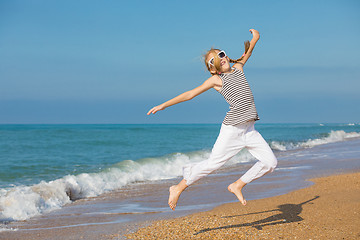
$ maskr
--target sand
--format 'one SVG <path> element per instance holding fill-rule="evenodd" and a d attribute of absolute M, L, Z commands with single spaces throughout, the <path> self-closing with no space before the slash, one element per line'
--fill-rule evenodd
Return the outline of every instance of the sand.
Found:
<path fill-rule="evenodd" d="M 360 172 L 311 179 L 315 184 L 309 187 L 282 195 L 274 197 L 248 201 L 247 206 L 243 206 L 238 202 L 222 205 L 210 211 L 197 213 L 180 218 L 150 222 L 150 225 L 135 224 L 128 226 L 119 223 L 107 224 L 84 225 L 56 228 L 64 224 L 50 222 L 47 224 L 34 220 L 30 224 L 25 225 L 33 226 L 33 230 L 25 230 L 0 232 L 0 239 L 19 239 L 23 240 L 40 239 L 126 239 L 125 234 L 139 226 L 144 226 L 136 232 L 126 235 L 129 239 L 307 239 L 360 239 Z M 88 219 L 95 223 L 107 222 L 112 215 Z M 63 221 L 76 221 L 73 216 L 59 220 Z"/>
<path fill-rule="evenodd" d="M 310 187 L 279 196 L 264 199 L 248 201 L 247 206 L 243 206 L 238 203 L 225 204 L 210 211 L 194 214 L 176 219 L 156 221 L 149 226 L 140 229 L 134 233 L 126 236 L 131 239 L 308 239 L 360 239 L 360 173 L 352 173 L 311 179 L 315 184 Z M 118 239 L 121 235 L 115 234 L 102 236 L 106 239 Z"/>

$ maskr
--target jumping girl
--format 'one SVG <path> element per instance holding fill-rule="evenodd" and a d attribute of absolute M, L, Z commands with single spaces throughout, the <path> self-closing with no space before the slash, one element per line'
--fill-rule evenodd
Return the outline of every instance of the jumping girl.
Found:
<path fill-rule="evenodd" d="M 268 173 L 273 171 L 277 164 L 277 160 L 271 149 L 267 143 L 255 129 L 253 124 L 259 119 L 255 105 L 253 95 L 243 72 L 243 67 L 251 55 L 254 48 L 260 37 L 259 32 L 251 28 L 250 31 L 253 36 L 252 40 L 245 42 L 245 51 L 241 58 L 234 60 L 230 59 L 223 50 L 215 49 L 209 50 L 205 55 L 205 64 L 212 76 L 201 85 L 174 98 L 160 105 L 153 107 L 147 114 L 155 113 L 168 107 L 182 102 L 190 100 L 202 93 L 212 88 L 219 92 L 225 99 L 229 103 L 230 107 L 222 124 L 219 135 L 214 145 L 209 159 L 197 163 L 185 165 L 183 169 L 183 179 L 176 185 L 170 187 L 170 191 L 168 203 L 171 209 L 174 210 L 181 194 L 185 189 L 196 181 L 219 168 L 241 150 L 245 147 L 258 160 L 241 178 L 228 186 L 228 190 L 235 195 L 242 204 L 246 206 L 246 201 L 243 196 L 242 189 L 245 185 L 258 178 Z M 231 67 L 230 62 L 235 64 Z"/>

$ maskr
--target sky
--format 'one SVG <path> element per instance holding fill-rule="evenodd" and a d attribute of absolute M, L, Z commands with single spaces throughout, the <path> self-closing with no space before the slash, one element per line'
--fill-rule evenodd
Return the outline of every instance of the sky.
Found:
<path fill-rule="evenodd" d="M 34 1 L 0 0 L 0 124 L 34 124 L 111 123 L 115 124 L 192 123 L 221 123 L 228 109 L 228 105 L 220 94 L 212 89 L 187 102 L 170 107 L 151 116 L 145 115 L 149 109 L 203 83 L 210 75 L 205 68 L 202 57 L 205 52 L 212 47 L 224 49 L 231 58 L 239 58 L 244 50 L 244 41 L 253 38 L 248 29 L 254 28 L 260 32 L 260 39 L 244 68 L 245 74 L 253 92 L 261 123 L 360 123 L 360 1 L 356 0 L 248 1 L 155 1 L 40 0 Z"/>

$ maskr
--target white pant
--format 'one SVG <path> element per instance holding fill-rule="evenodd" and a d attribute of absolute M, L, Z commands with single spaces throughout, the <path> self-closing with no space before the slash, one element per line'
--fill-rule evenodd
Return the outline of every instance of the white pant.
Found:
<path fill-rule="evenodd" d="M 185 165 L 183 169 L 183 176 L 188 186 L 219 168 L 226 162 L 244 148 L 247 148 L 252 155 L 259 160 L 240 178 L 244 183 L 248 183 L 274 170 L 277 164 L 277 160 L 270 147 L 260 134 L 260 133 L 255 130 L 254 125 L 255 121 L 251 121 L 244 124 L 240 124 L 235 126 L 227 125 L 222 124 L 220 132 L 215 144 L 214 145 L 209 159 L 196 163 Z"/>

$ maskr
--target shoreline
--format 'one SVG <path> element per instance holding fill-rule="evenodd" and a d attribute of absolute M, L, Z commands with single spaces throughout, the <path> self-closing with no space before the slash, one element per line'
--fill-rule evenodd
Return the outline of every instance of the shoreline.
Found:
<path fill-rule="evenodd" d="M 4 228 L 17 230 L 0 232 L 0 239 L 118 239 L 125 239 L 126 235 L 162 220 L 170 222 L 174 219 L 186 218 L 194 214 L 200 214 L 228 203 L 236 205 L 235 196 L 228 192 L 226 188 L 229 182 L 236 180 L 252 163 L 228 166 L 224 167 L 212 174 L 200 180 L 184 192 L 175 212 L 171 211 L 167 205 L 168 191 L 168 186 L 178 182 L 178 178 L 167 181 L 159 181 L 146 184 L 141 183 L 129 186 L 120 190 L 107 193 L 93 198 L 81 199 L 52 212 L 23 221 L 4 223 Z M 248 201 L 261 201 L 293 192 L 299 189 L 304 189 L 312 185 L 307 179 L 318 178 L 346 173 L 360 172 L 359 149 L 360 139 L 322 145 L 307 149 L 278 152 L 277 156 L 280 161 L 278 168 L 272 173 L 261 178 L 244 189 L 244 194 Z M 203 236 L 207 232 L 201 232 L 194 236 Z M 265 208 L 275 210 L 278 205 Z M 294 201 L 290 204 L 300 204 Z M 319 200 L 315 198 L 311 203 Z M 258 212 L 265 211 L 259 208 Z M 311 198 L 302 200 L 305 202 Z"/>
<path fill-rule="evenodd" d="M 332 175 L 308 180 L 314 182 L 314 185 L 279 196 L 249 201 L 246 207 L 242 207 L 239 203 L 226 203 L 209 211 L 191 214 L 187 216 L 166 220 L 154 221 L 149 226 L 139 229 L 134 233 L 126 235 L 129 239 L 360 239 L 360 233 L 360 191 L 360 170 L 356 172 Z M 115 234 L 103 236 L 110 239 L 119 239 L 120 235 Z"/>
<path fill-rule="evenodd" d="M 112 215 L 95 217 L 88 216 L 94 224 L 77 224 L 66 227 L 57 227 L 50 222 L 47 226 L 41 225 L 35 220 L 35 228 L 27 230 L 23 229 L 16 231 L 6 231 L 0 232 L 0 239 L 65 239 L 307 239 L 360 239 L 360 230 L 356 227 L 360 225 L 360 168 L 340 173 L 335 173 L 328 175 L 322 173 L 321 177 L 306 179 L 314 183 L 303 188 L 279 195 L 252 200 L 248 200 L 247 206 L 243 207 L 240 203 L 236 202 L 222 204 L 212 209 L 178 216 L 146 220 L 138 222 L 129 222 L 125 224 L 120 222 L 111 222 Z M 109 218 L 107 222 L 103 222 L 105 218 Z M 343 189 L 343 185 L 348 187 Z M 317 235 L 321 231 L 321 235 Z"/>

